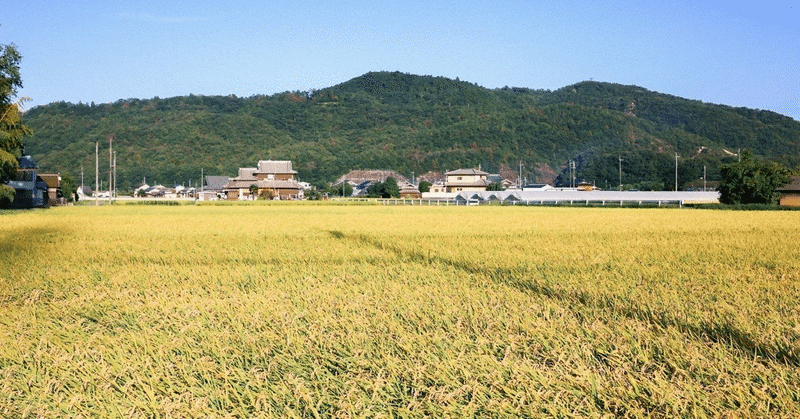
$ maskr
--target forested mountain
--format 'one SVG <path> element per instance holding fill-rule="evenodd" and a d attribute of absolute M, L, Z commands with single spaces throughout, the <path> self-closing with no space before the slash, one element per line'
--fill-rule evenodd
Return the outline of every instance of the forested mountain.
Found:
<path fill-rule="evenodd" d="M 70 174 L 79 181 L 81 166 L 93 184 L 95 141 L 100 143 L 101 178 L 108 178 L 108 140 L 111 136 L 117 156 L 118 188 L 131 188 L 142 182 L 197 184 L 202 168 L 206 175 L 235 175 L 238 167 L 253 166 L 261 159 L 292 159 L 300 180 L 316 183 L 331 181 L 351 169 L 392 169 L 408 175 L 481 166 L 483 170 L 515 176 L 521 160 L 525 178 L 542 181 L 560 181 L 569 160 L 576 160 L 576 177 L 604 187 L 617 187 L 620 156 L 622 160 L 623 183 L 673 184 L 676 152 L 679 156 L 679 183 L 700 179 L 706 165 L 710 181 L 717 177 L 719 163 L 732 159 L 741 147 L 796 168 L 800 162 L 800 122 L 773 112 L 714 105 L 654 92 L 638 87 L 596 82 L 583 82 L 553 91 L 518 88 L 486 89 L 471 83 L 439 77 L 381 72 L 366 74 L 336 86 L 309 92 L 289 92 L 240 98 L 233 96 L 186 96 L 163 99 L 127 99 L 107 104 L 55 103 L 30 109 L 23 119 L 36 133 L 27 139 L 26 150 L 46 170 Z"/>

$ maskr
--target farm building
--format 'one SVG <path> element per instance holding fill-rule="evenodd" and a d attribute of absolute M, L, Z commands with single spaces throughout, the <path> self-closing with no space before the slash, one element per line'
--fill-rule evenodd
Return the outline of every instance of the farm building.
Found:
<path fill-rule="evenodd" d="M 15 189 L 14 202 L 0 202 L 0 207 L 23 208 L 43 207 L 55 202 L 55 198 L 59 195 L 60 181 L 60 176 L 47 174 L 38 174 L 38 167 L 29 156 L 24 156 L 18 160 L 18 167 L 15 179 L 8 182 L 8 185 Z M 49 195 L 49 185 L 45 178 L 52 181 L 54 187 L 53 191 L 54 199 L 51 203 Z"/>
<path fill-rule="evenodd" d="M 790 182 L 779 188 L 776 189 L 780 195 L 779 201 L 781 206 L 789 206 L 796 207 L 800 206 L 800 176 L 790 176 Z"/>

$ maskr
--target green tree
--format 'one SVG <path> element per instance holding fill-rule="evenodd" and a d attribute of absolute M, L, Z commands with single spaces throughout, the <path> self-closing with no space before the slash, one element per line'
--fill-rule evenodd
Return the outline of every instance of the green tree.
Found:
<path fill-rule="evenodd" d="M 426 181 L 421 181 L 418 188 L 419 192 L 423 193 L 428 192 L 430 191 L 431 183 Z"/>
<path fill-rule="evenodd" d="M 249 188 L 250 195 L 253 197 L 257 197 L 258 195 L 258 186 L 255 184 L 251 184 Z"/>
<path fill-rule="evenodd" d="M 396 180 L 392 177 L 388 177 L 384 183 L 383 181 L 383 189 L 382 198 L 396 198 L 400 196 L 400 190 Z"/>
<path fill-rule="evenodd" d="M 499 182 L 495 182 L 490 184 L 487 186 L 487 191 L 503 191 L 504 189 L 503 184 Z"/>
<path fill-rule="evenodd" d="M 367 188 L 367 195 L 370 197 L 382 197 L 384 193 L 384 184 L 381 182 L 377 182 L 372 184 Z"/>
<path fill-rule="evenodd" d="M 729 163 L 721 166 L 720 171 L 722 179 L 719 186 L 720 202 L 727 204 L 748 204 L 752 203 L 773 204 L 777 202 L 778 196 L 776 189 L 789 181 L 790 172 L 788 168 L 779 163 L 765 160 L 759 160 L 754 157 L 753 153 L 748 150 L 744 150 L 740 162 Z"/>
<path fill-rule="evenodd" d="M 316 201 L 321 199 L 322 195 L 318 189 L 314 188 L 307 190 L 304 193 L 305 199 L 310 200 L 314 200 Z"/>
<path fill-rule="evenodd" d="M 16 175 L 18 160 L 22 153 L 23 147 L 22 139 L 26 136 L 32 134 L 32 130 L 21 123 L 19 109 L 20 104 L 24 101 L 24 97 L 16 101 L 17 89 L 22 87 L 22 83 L 19 70 L 19 63 L 22 57 L 18 52 L 14 44 L 0 46 L 0 202 L 10 203 L 14 197 L 14 189 L 4 184 Z"/>
<path fill-rule="evenodd" d="M 352 196 L 353 192 L 353 186 L 349 183 L 345 182 L 344 189 L 341 184 L 337 186 L 333 185 L 329 190 L 329 194 L 332 196 L 342 196 L 346 197 L 348 196 Z"/>
<path fill-rule="evenodd" d="M 73 202 L 75 199 L 75 194 L 77 191 L 77 186 L 75 180 L 70 175 L 66 174 L 62 176 L 60 189 L 63 197 L 69 202 Z"/>

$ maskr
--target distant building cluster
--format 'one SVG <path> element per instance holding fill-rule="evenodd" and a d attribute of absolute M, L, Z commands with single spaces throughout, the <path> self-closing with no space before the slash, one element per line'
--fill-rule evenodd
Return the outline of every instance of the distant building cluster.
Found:
<path fill-rule="evenodd" d="M 718 202 L 719 194 L 715 191 L 644 192 L 640 191 L 603 191 L 591 184 L 584 182 L 569 188 L 557 188 L 547 184 L 519 183 L 474 168 L 446 171 L 443 176 L 428 173 L 423 179 L 430 184 L 427 192 L 420 192 L 418 179 L 409 179 L 394 170 L 353 170 L 342 176 L 330 186 L 334 189 L 350 184 L 354 198 L 368 196 L 370 186 L 385 182 L 391 177 L 397 181 L 401 198 L 437 200 L 446 200 L 469 203 L 500 202 L 504 203 L 559 202 L 611 203 L 616 202 L 661 202 Z M 145 184 L 136 189 L 134 196 L 158 198 L 193 198 L 199 200 L 223 200 L 234 201 L 264 199 L 275 200 L 299 200 L 305 197 L 305 191 L 312 188 L 310 184 L 298 181 L 290 160 L 259 160 L 255 167 L 241 167 L 235 177 L 221 176 L 205 176 L 202 187 L 189 187 L 179 186 L 168 188 L 161 185 L 152 186 Z M 41 184 L 40 192 L 35 192 L 35 187 L 21 196 L 32 196 L 40 201 L 44 198 L 36 198 L 36 193 L 56 196 L 60 179 L 57 175 L 33 174 L 26 172 L 35 169 L 35 164 L 25 162 L 20 169 L 20 177 L 35 179 Z M 800 176 L 792 176 L 791 182 L 776 190 L 780 195 L 780 206 L 800 206 Z"/>

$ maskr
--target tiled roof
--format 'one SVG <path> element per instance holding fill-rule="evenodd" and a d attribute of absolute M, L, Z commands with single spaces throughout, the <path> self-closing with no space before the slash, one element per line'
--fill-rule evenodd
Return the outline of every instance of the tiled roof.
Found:
<path fill-rule="evenodd" d="M 236 180 L 255 180 L 255 174 L 257 170 L 257 168 L 239 168 L 238 175 L 235 179 Z"/>
<path fill-rule="evenodd" d="M 205 176 L 206 180 L 205 189 L 214 190 L 219 190 L 223 189 L 226 184 L 228 183 L 230 178 L 226 176 Z"/>
<path fill-rule="evenodd" d="M 490 180 L 484 179 L 479 179 L 477 180 L 466 180 L 450 182 L 446 182 L 445 185 L 449 187 L 452 186 L 487 186 L 491 184 Z"/>
<path fill-rule="evenodd" d="M 489 173 L 476 169 L 457 169 L 457 170 L 446 172 L 445 175 L 489 175 Z"/>
<path fill-rule="evenodd" d="M 408 181 L 405 177 L 393 170 L 351 170 L 350 172 L 336 180 L 333 184 L 341 184 L 346 178 L 348 182 L 355 182 L 357 185 L 367 181 L 376 182 L 385 182 L 388 177 L 393 177 L 398 183 Z"/>
<path fill-rule="evenodd" d="M 253 180 L 243 180 L 231 179 L 224 187 L 223 189 L 248 189 L 251 185 L 256 184 L 259 189 L 301 189 L 301 187 L 297 181 L 293 180 L 263 180 L 259 181 Z"/>
<path fill-rule="evenodd" d="M 302 189 L 298 182 L 292 179 L 293 180 L 262 180 L 257 182 L 258 187 L 264 189 Z"/>
<path fill-rule="evenodd" d="M 297 172 L 292 169 L 292 165 L 291 161 L 262 160 L 258 162 L 258 167 L 255 173 L 278 174 L 278 173 L 282 174 L 289 173 L 296 174 Z"/>
<path fill-rule="evenodd" d="M 793 192 L 800 191 L 800 176 L 790 176 L 790 182 L 783 186 L 776 189 L 778 191 Z"/>

